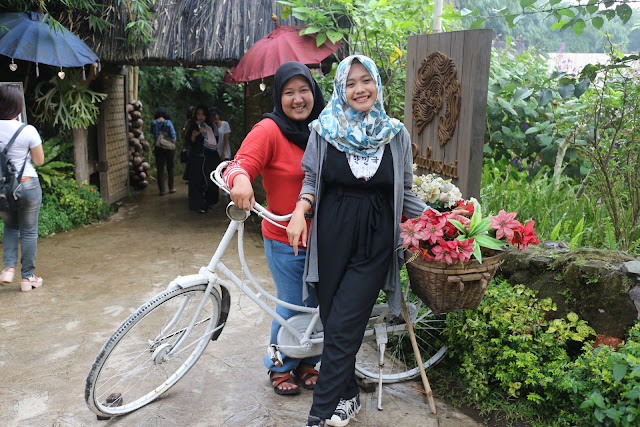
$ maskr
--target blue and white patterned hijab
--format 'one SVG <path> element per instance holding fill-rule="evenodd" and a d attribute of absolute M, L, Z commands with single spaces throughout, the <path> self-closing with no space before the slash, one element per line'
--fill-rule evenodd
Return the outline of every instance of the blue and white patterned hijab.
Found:
<path fill-rule="evenodd" d="M 361 55 L 352 55 L 341 61 L 337 68 L 334 83 L 334 91 L 329 101 L 318 117 L 309 126 L 340 151 L 345 153 L 368 157 L 375 155 L 379 148 L 390 142 L 395 135 L 402 130 L 403 125 L 399 120 L 389 117 L 384 110 L 381 79 L 376 65 L 369 57 Z M 371 109 L 365 113 L 356 111 L 349 106 L 346 96 L 346 82 L 353 60 L 358 60 L 367 70 L 375 81 L 377 88 L 377 98 Z"/>

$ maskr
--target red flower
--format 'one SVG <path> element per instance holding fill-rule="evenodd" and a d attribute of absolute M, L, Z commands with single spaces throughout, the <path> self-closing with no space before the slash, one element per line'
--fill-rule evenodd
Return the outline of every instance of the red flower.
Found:
<path fill-rule="evenodd" d="M 524 226 L 520 225 L 513 230 L 514 233 L 513 238 L 510 242 L 515 245 L 521 250 L 526 250 L 529 244 L 538 244 L 539 242 L 536 234 L 533 228 L 534 226 L 534 222 L 531 218 Z"/>
<path fill-rule="evenodd" d="M 500 210 L 499 214 L 490 218 L 491 224 L 491 228 L 496 229 L 496 238 L 500 239 L 504 236 L 506 236 L 507 240 L 511 240 L 513 238 L 514 230 L 523 225 L 520 222 L 514 219 L 517 214 L 516 212 L 507 213 L 505 210 Z"/>
<path fill-rule="evenodd" d="M 469 261 L 474 251 L 474 240 L 472 237 L 471 239 L 461 240 L 456 239 L 450 242 L 452 247 L 456 247 L 455 248 L 457 255 L 457 259 L 463 262 Z"/>
<path fill-rule="evenodd" d="M 434 253 L 436 261 L 444 262 L 448 264 L 451 264 L 458 259 L 457 245 L 452 241 L 445 241 L 444 239 L 440 238 L 437 245 L 432 248 L 432 252 Z"/>
<path fill-rule="evenodd" d="M 91 190 L 89 191 L 94 192 L 94 189 L 92 188 L 89 189 Z"/>
<path fill-rule="evenodd" d="M 466 215 L 472 216 L 474 212 L 475 208 L 475 207 L 474 203 L 465 201 L 466 200 L 461 200 L 457 202 L 457 206 L 461 209 L 465 209 L 468 213 Z"/>

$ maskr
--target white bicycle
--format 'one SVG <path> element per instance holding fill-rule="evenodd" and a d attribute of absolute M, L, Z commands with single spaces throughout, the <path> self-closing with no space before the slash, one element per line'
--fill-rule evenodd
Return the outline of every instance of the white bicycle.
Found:
<path fill-rule="evenodd" d="M 322 354 L 323 332 L 318 309 L 289 304 L 276 298 L 260 286 L 252 275 L 245 260 L 243 244 L 244 223 L 251 214 L 230 203 L 225 210 L 231 221 L 210 262 L 196 274 L 178 277 L 169 283 L 168 288 L 145 303 L 122 323 L 106 342 L 93 364 L 86 380 L 85 399 L 89 408 L 101 419 L 127 414 L 153 401 L 177 383 L 194 365 L 210 343 L 215 342 L 223 331 L 230 309 L 230 291 L 234 285 L 281 325 L 276 344 L 269 346 L 268 350 L 275 364 L 281 363 L 281 352 L 292 358 L 304 358 Z M 404 318 L 391 316 L 387 304 L 379 303 L 374 306 L 357 358 L 356 375 L 378 381 L 378 406 L 381 410 L 381 384 L 408 380 L 420 375 Z M 425 369 L 440 361 L 447 349 L 440 336 L 444 325 L 444 315 L 437 316 L 406 289 L 404 296 L 417 339 Z M 242 280 L 221 261 L 235 234 L 237 234 L 237 250 L 243 274 Z M 276 221 L 288 221 L 292 215 L 275 216 L 256 203 L 253 212 L 277 225 Z M 229 192 L 220 175 L 228 162 L 223 162 L 211 175 L 211 179 L 224 191 Z M 301 312 L 285 320 L 275 310 L 274 303 Z"/>

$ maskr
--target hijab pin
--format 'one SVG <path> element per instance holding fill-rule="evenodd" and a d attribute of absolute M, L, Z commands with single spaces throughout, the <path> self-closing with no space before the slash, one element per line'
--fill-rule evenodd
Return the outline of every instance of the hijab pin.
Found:
<path fill-rule="evenodd" d="M 260 88 L 260 90 L 264 92 L 266 88 L 266 84 L 265 84 L 263 79 L 261 79 L 261 82 L 259 86 Z"/>
<path fill-rule="evenodd" d="M 65 78 L 65 73 L 62 69 L 62 67 L 60 67 L 60 71 L 58 72 L 58 76 L 61 80 Z"/>
<path fill-rule="evenodd" d="M 14 61 L 12 57 L 11 64 L 9 65 L 9 69 L 12 71 L 16 71 L 18 67 L 18 65 L 14 63 Z"/>

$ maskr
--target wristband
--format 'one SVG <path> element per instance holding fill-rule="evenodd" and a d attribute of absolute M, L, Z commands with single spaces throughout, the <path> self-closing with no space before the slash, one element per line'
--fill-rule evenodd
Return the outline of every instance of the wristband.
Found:
<path fill-rule="evenodd" d="M 313 202 L 308 198 L 304 196 L 300 196 L 297 200 L 297 202 L 296 203 L 300 201 L 305 201 L 309 204 L 312 209 L 313 207 Z"/>

